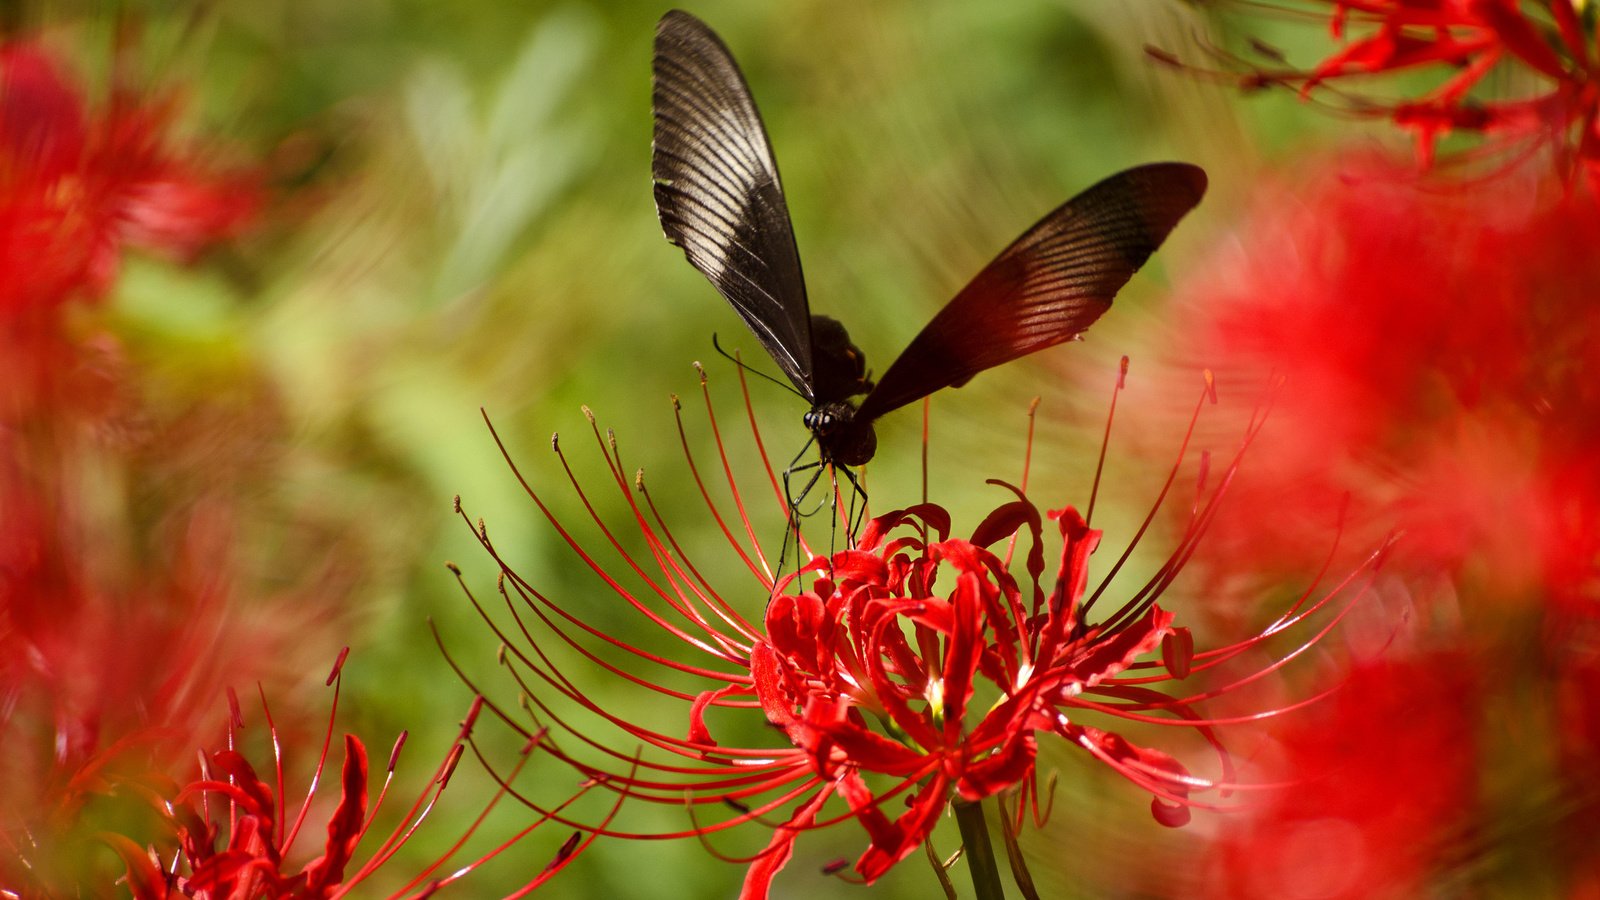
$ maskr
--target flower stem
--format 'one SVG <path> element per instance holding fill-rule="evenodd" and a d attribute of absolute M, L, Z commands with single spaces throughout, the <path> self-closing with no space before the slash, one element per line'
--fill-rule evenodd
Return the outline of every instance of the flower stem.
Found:
<path fill-rule="evenodd" d="M 952 803 L 965 849 L 965 855 L 971 876 L 977 900 L 1004 900 L 1004 894 L 989 836 L 983 805 L 979 803 L 957 800 Z"/>

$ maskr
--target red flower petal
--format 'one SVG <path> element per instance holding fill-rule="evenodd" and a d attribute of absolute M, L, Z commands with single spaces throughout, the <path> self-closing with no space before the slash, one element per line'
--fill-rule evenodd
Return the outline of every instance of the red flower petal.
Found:
<path fill-rule="evenodd" d="M 345 869 L 363 833 L 367 803 L 368 768 L 366 751 L 361 741 L 352 734 L 345 736 L 345 757 L 341 776 L 342 788 L 340 802 L 328 822 L 324 855 L 308 864 L 303 871 L 308 896 L 325 897 L 343 881 Z"/>
<path fill-rule="evenodd" d="M 811 826 L 815 821 L 816 816 L 832 793 L 832 786 L 824 786 L 814 797 L 796 809 L 789 821 L 775 830 L 768 846 L 747 871 L 739 896 L 739 900 L 765 900 L 769 893 L 772 879 L 787 863 L 792 856 L 794 841 L 799 832 Z"/>
<path fill-rule="evenodd" d="M 128 838 L 118 834 L 107 833 L 100 835 L 100 839 L 108 844 L 123 860 L 126 867 L 126 884 L 135 900 L 166 900 L 168 893 L 165 875 L 152 859 L 150 853 Z"/>
<path fill-rule="evenodd" d="M 939 772 L 907 800 L 910 809 L 891 822 L 883 812 L 864 782 L 853 774 L 840 780 L 839 790 L 869 833 L 872 843 L 856 863 L 855 869 L 867 883 L 871 883 L 888 871 L 892 866 L 918 848 L 932 831 L 947 802 L 948 780 Z"/>

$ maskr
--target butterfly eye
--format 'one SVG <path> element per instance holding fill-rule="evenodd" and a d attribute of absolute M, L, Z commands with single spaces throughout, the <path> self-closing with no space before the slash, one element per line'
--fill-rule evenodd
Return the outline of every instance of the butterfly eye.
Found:
<path fill-rule="evenodd" d="M 838 425 L 840 418 L 832 408 L 814 408 L 803 415 L 803 423 L 813 434 L 825 435 L 832 431 Z"/>

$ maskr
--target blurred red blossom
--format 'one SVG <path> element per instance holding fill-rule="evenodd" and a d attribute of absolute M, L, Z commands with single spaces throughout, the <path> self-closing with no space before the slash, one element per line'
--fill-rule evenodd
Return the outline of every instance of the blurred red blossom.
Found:
<path fill-rule="evenodd" d="M 1181 292 L 1182 359 L 1217 368 L 1219 378 L 1234 383 L 1280 376 L 1287 385 L 1274 414 L 1278 425 L 1259 441 L 1248 476 L 1235 487 L 1232 515 L 1218 522 L 1212 533 L 1258 563 L 1275 553 L 1297 569 L 1320 556 L 1329 513 L 1347 503 L 1349 527 L 1369 537 L 1400 527 L 1405 534 L 1396 551 L 1426 570 L 1479 576 L 1507 599 L 1543 591 L 1594 591 L 1600 536 L 1600 476 L 1591 461 L 1600 457 L 1600 384 L 1586 374 L 1600 354 L 1600 213 L 1594 205 L 1502 179 L 1457 191 L 1419 179 L 1377 158 L 1358 158 L 1308 166 L 1297 185 L 1284 178 L 1266 180 L 1241 233 Z"/>
<path fill-rule="evenodd" d="M 1239 898 L 1351 898 L 1421 895 L 1457 862 L 1451 855 L 1470 843 L 1470 829 L 1476 817 L 1480 755 L 1475 735 L 1480 695 L 1476 667 L 1463 655 L 1435 653 L 1404 659 L 1358 662 L 1332 697 L 1295 716 L 1280 720 L 1272 731 L 1271 750 L 1257 755 L 1265 778 L 1290 787 L 1268 795 L 1259 806 L 1223 822 L 1212 851 L 1211 872 L 1200 881 L 1203 896 Z"/>
<path fill-rule="evenodd" d="M 76 334 L 63 320 L 64 304 L 99 300 L 113 283 L 124 247 L 139 247 L 181 262 L 191 262 L 205 247 L 240 234 L 255 218 L 263 200 L 256 173 L 246 168 L 212 165 L 202 150 L 171 138 L 178 105 L 175 92 L 157 97 L 123 84 L 114 84 L 99 108 L 91 108 L 61 61 L 37 42 L 18 39 L 0 45 L 0 424 L 37 417 L 57 417 L 79 410 L 96 411 L 116 389 L 96 366 L 107 337 Z"/>
<path fill-rule="evenodd" d="M 70 885 L 96 884 L 97 871 L 74 854 L 85 829 L 107 817 L 117 821 L 123 787 L 172 771 L 207 727 L 227 683 L 293 668 L 319 641 L 302 626 L 332 617 L 329 605 L 348 594 L 358 561 L 304 555 L 293 574 L 275 573 L 269 583 L 252 572 L 241 534 L 263 533 L 236 480 L 266 469 L 260 437 L 233 420 L 228 442 L 194 423 L 167 423 L 155 433 L 163 455 L 140 461 L 127 444 L 104 446 L 67 416 L 52 420 L 36 416 L 5 429 L 0 483 L 0 741 L 0 886 L 41 883 L 43 893 L 74 893 Z M 195 452 L 193 444 L 203 445 L 205 466 L 177 474 Z M 218 452 L 231 452 L 237 468 L 219 469 Z M 130 481 L 96 484 L 93 473 Z"/>
<path fill-rule="evenodd" d="M 236 235 L 253 217 L 261 200 L 254 175 L 245 170 L 213 170 L 194 149 L 177 146 L 166 136 L 177 108 L 174 99 L 142 96 L 126 86 L 114 86 L 104 108 L 91 111 L 56 59 L 35 43 L 16 41 L 0 47 L 0 272 L 0 316 L 15 320 L 75 297 L 96 298 L 111 284 L 124 243 L 187 261 L 212 242 Z"/>
<path fill-rule="evenodd" d="M 1415 134 L 1419 156 L 1425 164 L 1432 161 L 1439 138 L 1454 131 L 1475 132 L 1493 140 L 1490 150 L 1514 155 L 1549 146 L 1562 173 L 1571 173 L 1579 167 L 1600 185 L 1600 46 L 1596 45 L 1595 15 L 1579 0 L 1274 0 L 1249 6 L 1252 15 L 1275 12 L 1327 20 L 1331 34 L 1342 46 L 1314 66 L 1297 68 L 1257 40 L 1253 45 L 1265 62 L 1231 59 L 1233 66 L 1247 70 L 1242 82 L 1251 89 L 1273 84 L 1291 86 L 1303 95 L 1330 94 L 1341 107 L 1356 115 L 1389 119 Z M 1439 75 L 1431 89 L 1400 99 L 1379 96 L 1375 77 L 1422 69 Z M 1489 95 L 1488 87 L 1509 85 L 1512 97 Z M 1175 63 L 1171 55 L 1156 49 L 1156 57 Z"/>
<path fill-rule="evenodd" d="M 473 532 L 501 567 L 500 594 L 515 623 L 503 627 L 463 582 L 463 589 L 503 642 L 503 659 L 540 721 L 549 722 L 545 750 L 626 799 L 688 808 L 693 825 L 675 833 L 604 831 L 618 838 L 709 837 L 755 821 L 773 829 L 766 849 L 734 860 L 749 864 L 741 897 L 764 898 L 802 833 L 855 818 L 870 839 L 853 869 L 869 883 L 927 842 L 943 813 L 1000 793 L 1019 800 L 1014 819 L 1005 816 L 1009 842 L 1030 808 L 1042 818 L 1036 756 L 1039 735 L 1058 735 L 1151 795 L 1154 817 L 1165 825 L 1184 825 L 1192 808 L 1216 808 L 1220 801 L 1195 797 L 1237 787 L 1214 721 L 1197 704 L 1258 680 L 1317 640 L 1342 614 L 1355 574 L 1314 599 L 1310 590 L 1263 633 L 1236 644 L 1198 652 L 1172 612 L 1157 605 L 1192 554 L 1237 468 L 1237 457 L 1215 485 L 1204 485 L 1180 540 L 1165 561 L 1116 608 L 1091 613 L 1132 551 L 1131 546 L 1098 584 L 1090 584 L 1089 563 L 1102 535 L 1071 507 L 1044 515 L 1017 489 L 966 538 L 952 537 L 949 513 L 927 503 L 871 519 L 854 548 L 815 557 L 794 573 L 773 579 L 712 417 L 725 478 L 745 539 L 736 538 L 689 454 L 688 463 L 709 512 L 754 583 L 738 592 L 766 604 L 762 625 L 752 623 L 689 561 L 638 475 L 634 498 L 614 438 L 594 437 L 648 553 L 643 561 L 624 549 L 556 446 L 568 478 L 623 565 L 614 573 L 587 551 L 520 474 L 523 487 L 575 552 L 622 601 L 697 657 L 693 660 L 653 652 L 607 633 L 571 607 L 548 598 L 506 561 L 480 522 Z M 636 687 L 645 706 L 675 706 L 682 738 L 629 711 L 608 708 L 555 661 L 571 654 Z M 1173 756 L 1089 723 L 1098 718 L 1187 728 L 1215 750 L 1217 775 L 1196 775 Z M 1160 691 L 1295 633 L 1305 643 L 1273 663 L 1212 689 Z M 530 740 L 536 733 L 490 702 L 500 719 Z M 665 755 L 632 757 L 614 748 L 637 743 Z M 1053 531 L 1061 544 L 1048 567 L 1045 534 Z M 786 510 L 782 490 L 766 465 L 771 496 Z M 707 812 L 731 808 L 737 814 L 707 822 Z M 591 727 L 616 728 L 618 737 L 598 737 Z M 644 586 L 636 591 L 623 585 L 628 571 Z"/>
<path fill-rule="evenodd" d="M 1286 385 L 1225 515 L 1214 522 L 1205 570 L 1220 587 L 1298 571 L 1322 558 L 1328 516 L 1340 509 L 1352 543 L 1399 531 L 1386 573 L 1400 620 L 1376 628 L 1332 707 L 1275 733 L 1295 786 L 1251 824 L 1220 837 L 1230 865 L 1227 896 L 1410 896 L 1459 879 L 1487 885 L 1534 869 L 1575 890 L 1600 862 L 1587 831 L 1600 803 L 1591 775 L 1600 759 L 1600 709 L 1592 700 L 1600 638 L 1600 384 L 1591 375 L 1600 349 L 1600 208 L 1545 177 L 1471 183 L 1415 174 L 1402 163 L 1367 156 L 1315 161 L 1296 180 L 1266 179 L 1240 232 L 1182 292 L 1174 355 L 1192 365 L 1214 366 L 1223 384 L 1278 378 Z M 1336 867 L 1309 865 L 1329 857 L 1350 860 Z"/>
<path fill-rule="evenodd" d="M 177 105 L 116 83 L 92 109 L 62 63 L 40 44 L 18 39 L 0 47 L 0 744 L 0 884 L 30 896 L 99 893 L 104 868 L 82 849 L 91 832 L 132 814 L 126 800 L 154 791 L 208 720 L 226 684 L 299 662 L 283 652 L 294 626 L 326 614 L 357 567 L 346 561 L 338 573 L 315 556 L 297 560 L 300 569 L 254 580 L 243 574 L 241 533 L 251 528 L 243 486 L 265 469 L 273 453 L 262 436 L 281 426 L 272 390 L 250 376 L 208 379 L 203 397 L 181 397 L 176 412 L 150 402 L 142 372 L 113 333 L 71 310 L 111 289 L 123 247 L 140 246 L 186 261 L 201 248 L 239 232 L 258 206 L 253 176 L 243 170 L 213 171 L 195 150 L 169 137 Z M 300 591 L 325 595 L 316 606 L 268 608 Z"/>

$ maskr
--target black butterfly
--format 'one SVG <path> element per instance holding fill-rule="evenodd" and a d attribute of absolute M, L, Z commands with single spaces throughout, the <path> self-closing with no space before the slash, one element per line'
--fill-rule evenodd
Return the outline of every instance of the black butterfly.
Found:
<path fill-rule="evenodd" d="M 812 408 L 803 419 L 818 445 L 821 464 L 862 465 L 873 457 L 877 441 L 872 422 L 884 414 L 945 387 L 964 385 L 976 373 L 1078 336 L 1109 307 L 1114 295 L 1202 197 L 1208 181 L 1202 169 L 1182 162 L 1144 165 L 1109 176 L 1048 214 L 985 267 L 914 339 L 876 383 L 867 377 L 864 357 L 838 320 L 810 313 L 797 248 L 776 165 L 760 116 L 737 64 L 719 37 L 699 19 L 682 11 L 670 11 L 658 23 L 653 64 L 653 171 L 655 204 L 666 236 L 733 306 Z M 849 398 L 865 394 L 858 407 Z"/>

